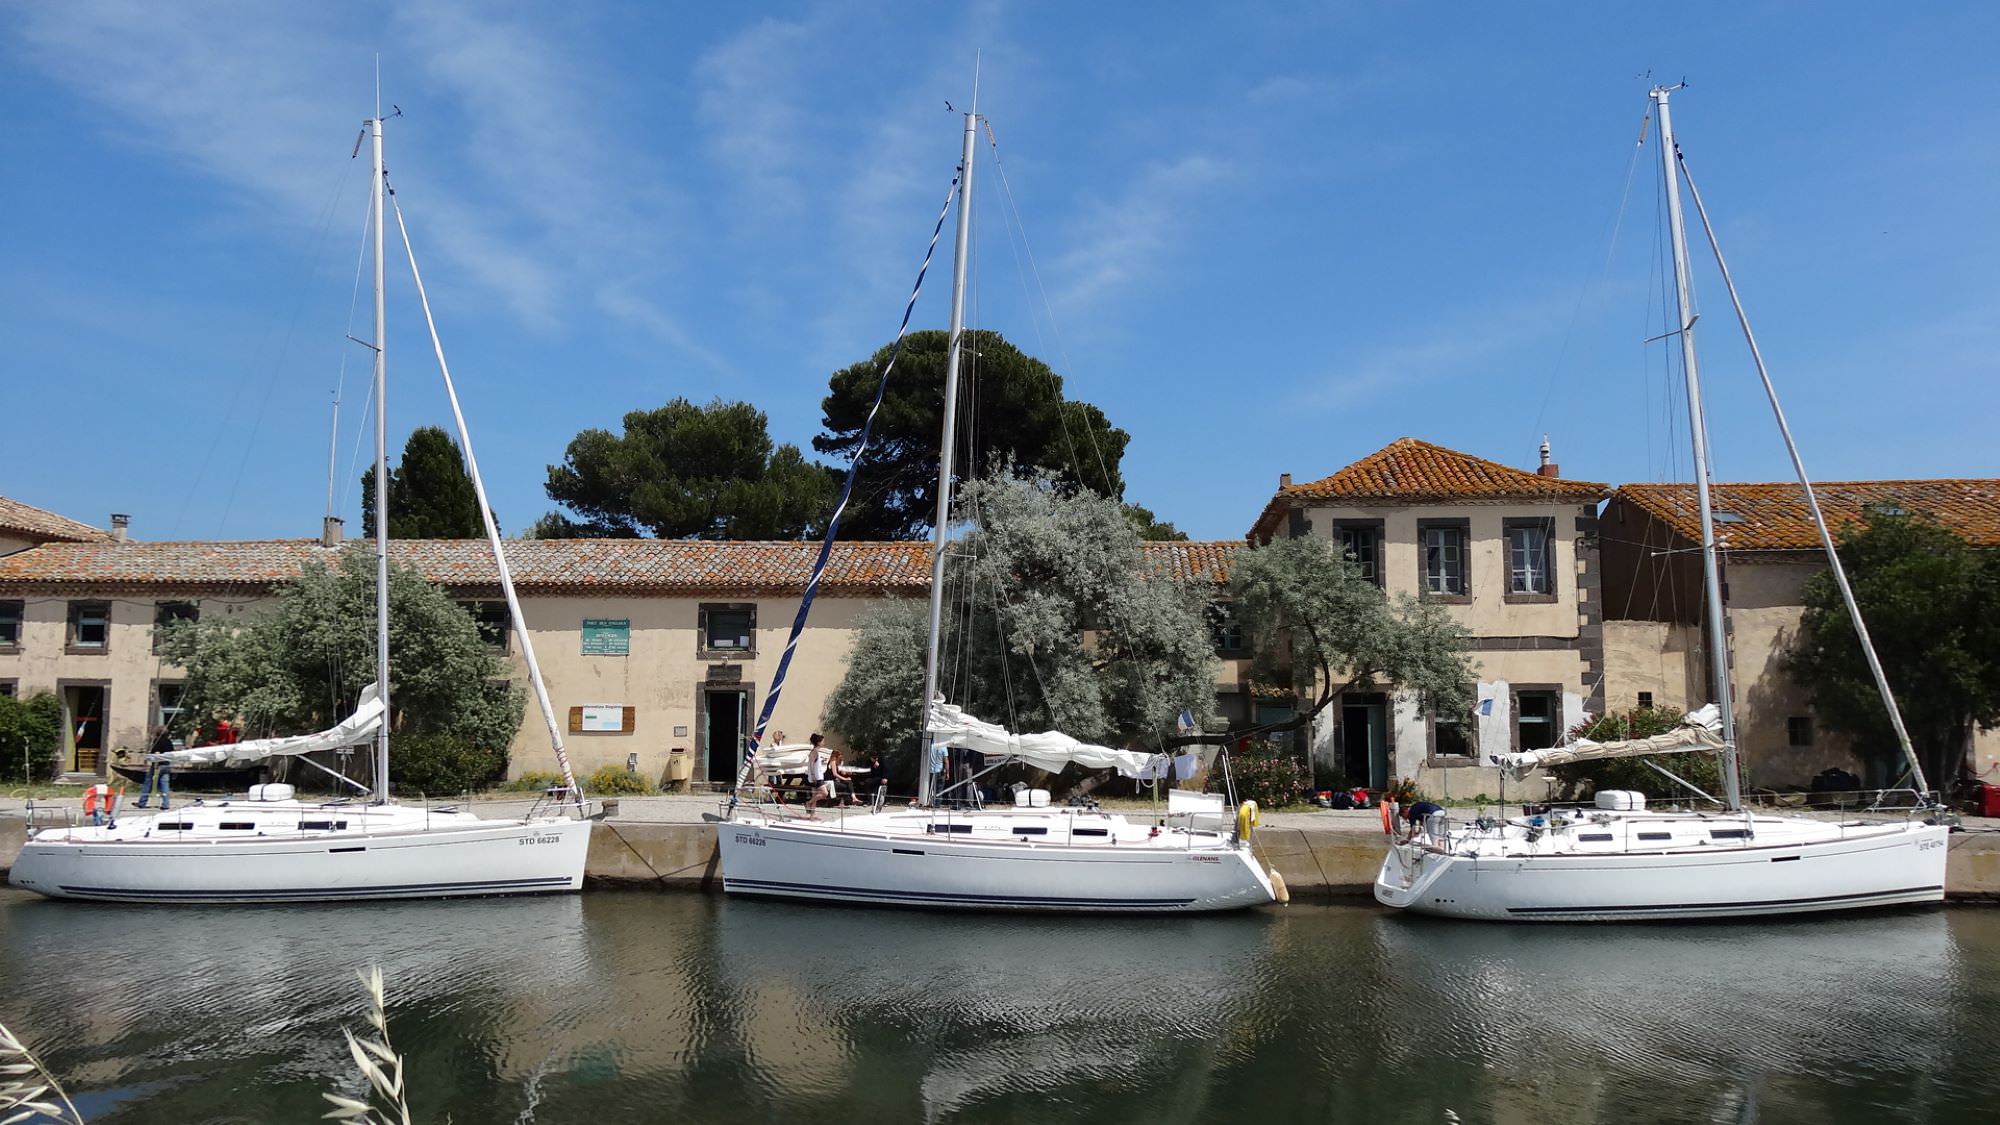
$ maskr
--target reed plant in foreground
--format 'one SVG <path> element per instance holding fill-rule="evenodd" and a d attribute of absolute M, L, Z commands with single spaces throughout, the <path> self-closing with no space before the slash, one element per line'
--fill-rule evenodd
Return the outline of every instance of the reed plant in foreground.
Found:
<path fill-rule="evenodd" d="M 35 1056 L 4 1024 L 0 1024 L 0 1116 L 0 1125 L 6 1125 L 41 1120 L 67 1125 L 82 1125 L 83 1120 L 58 1082 Z"/>
<path fill-rule="evenodd" d="M 335 1107 L 322 1118 L 356 1123 L 360 1125 L 411 1125 L 410 1113 L 405 1097 L 403 1057 L 391 1046 L 387 1025 L 382 975 L 379 965 L 372 965 L 366 973 L 357 974 L 369 996 L 370 1006 L 365 1017 L 377 1035 L 375 1039 L 357 1038 L 347 1027 L 342 1029 L 357 1068 L 370 1086 L 368 1098 L 362 1101 L 329 1091 L 321 1095 Z"/>

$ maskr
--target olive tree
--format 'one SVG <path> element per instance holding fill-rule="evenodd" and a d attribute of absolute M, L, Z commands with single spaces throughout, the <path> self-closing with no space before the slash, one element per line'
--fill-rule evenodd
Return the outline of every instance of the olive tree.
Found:
<path fill-rule="evenodd" d="M 353 711 L 361 690 L 376 678 L 374 559 L 366 551 L 350 550 L 336 569 L 314 564 L 277 589 L 276 604 L 243 620 L 207 618 L 170 627 L 162 642 L 162 659 L 187 668 L 183 716 L 204 725 L 225 717 L 236 721 L 253 737 L 299 734 L 328 728 Z M 446 593 L 407 568 L 390 569 L 391 731 L 412 737 L 394 764 L 397 781 L 411 788 L 446 791 L 491 781 L 505 771 L 507 750 L 523 716 L 524 692 L 506 685 L 507 667 L 486 645 L 473 618 Z"/>
<path fill-rule="evenodd" d="M 1206 587 L 1148 564 L 1138 531 L 1119 502 L 1035 472 L 1022 477 L 1003 464 L 965 488 L 962 509 L 974 516 L 970 530 L 952 542 L 941 643 L 943 694 L 972 713 L 1018 730 L 1055 728 L 1083 740 L 1120 746 L 1161 744 L 1184 709 L 1203 719 L 1212 713 L 1217 666 L 1205 615 L 1211 593 Z M 919 727 L 927 607 L 907 601 L 880 607 L 866 618 L 845 678 L 828 701 L 828 724 L 863 751 L 891 754 L 899 765 L 914 749 Z"/>

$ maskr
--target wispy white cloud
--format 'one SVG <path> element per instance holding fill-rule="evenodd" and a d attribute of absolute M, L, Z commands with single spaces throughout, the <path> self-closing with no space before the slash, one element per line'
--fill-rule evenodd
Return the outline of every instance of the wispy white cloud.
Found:
<path fill-rule="evenodd" d="M 802 206 L 796 171 L 801 165 L 805 116 L 798 103 L 802 71 L 813 49 L 813 29 L 808 23 L 766 19 L 728 38 L 704 53 L 695 68 L 699 112 L 711 158 L 739 185 L 739 191 L 762 212 L 795 212 Z"/>
<path fill-rule="evenodd" d="M 1232 174 L 1229 165 L 1218 157 L 1191 153 L 1172 160 L 1149 165 L 1117 196 L 1085 207 L 1069 248 L 1054 260 L 1052 272 L 1057 290 L 1052 299 L 1071 321 L 1094 303 L 1139 284 L 1148 272 L 1164 261 L 1184 235 L 1203 193 Z"/>
<path fill-rule="evenodd" d="M 1561 298 L 1553 295 L 1524 298 L 1427 325 L 1427 339 L 1375 348 L 1330 365 L 1331 369 L 1296 385 L 1298 406 L 1307 411 L 1322 412 L 1352 408 L 1385 392 L 1417 390 L 1495 363 L 1511 352 L 1556 333 L 1569 310 Z"/>

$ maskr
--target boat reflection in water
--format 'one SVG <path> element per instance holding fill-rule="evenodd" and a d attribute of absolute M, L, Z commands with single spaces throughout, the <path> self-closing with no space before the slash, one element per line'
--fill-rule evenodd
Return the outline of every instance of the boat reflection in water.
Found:
<path fill-rule="evenodd" d="M 1381 1065 L 1389 1073 L 1422 1073 L 1435 1066 L 1478 1065 L 1495 1076 L 1474 1111 L 1497 1122 L 1756 1121 L 1768 1105 L 1784 1120 L 1936 1120 L 1920 1108 L 1951 1094 L 1951 1072 L 1978 1048 L 1938 1023 L 1938 1014 L 1966 1005 L 1968 988 L 2000 1000 L 1993 974 L 1967 978 L 1968 955 L 1954 941 L 1953 922 L 1972 920 L 1962 913 L 1916 911 L 1836 920 L 1787 919 L 1749 926 L 1739 923 L 1521 928 L 1383 917 L 1372 927 L 1376 958 L 1401 968 L 1382 979 L 1383 1003 L 1410 1014 L 1411 1036 L 1384 1038 Z"/>
<path fill-rule="evenodd" d="M 1727 925 L 1493 927 L 1339 907 L 1148 919 L 922 913 L 686 895 L 606 894 L 537 899 L 172 909 L 66 904 L 0 891 L 0 1017 L 41 1051 L 94 1125 L 172 1121 L 312 1121 L 325 1111 L 321 1090 L 354 1087 L 340 1025 L 358 1026 L 363 1002 L 353 971 L 381 962 L 416 1119 L 594 1125 L 662 1121 L 1323 1121 L 1503 1123 L 1988 1120 L 1981 1093 L 2000 1086 L 2000 911 L 1969 909 Z"/>

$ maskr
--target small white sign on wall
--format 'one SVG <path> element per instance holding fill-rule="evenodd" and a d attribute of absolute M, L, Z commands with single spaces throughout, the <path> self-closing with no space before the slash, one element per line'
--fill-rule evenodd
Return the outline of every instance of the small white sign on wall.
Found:
<path fill-rule="evenodd" d="M 581 708 L 582 712 L 580 730 L 587 732 L 619 732 L 625 729 L 624 724 L 625 708 L 621 705 L 586 705 Z"/>

